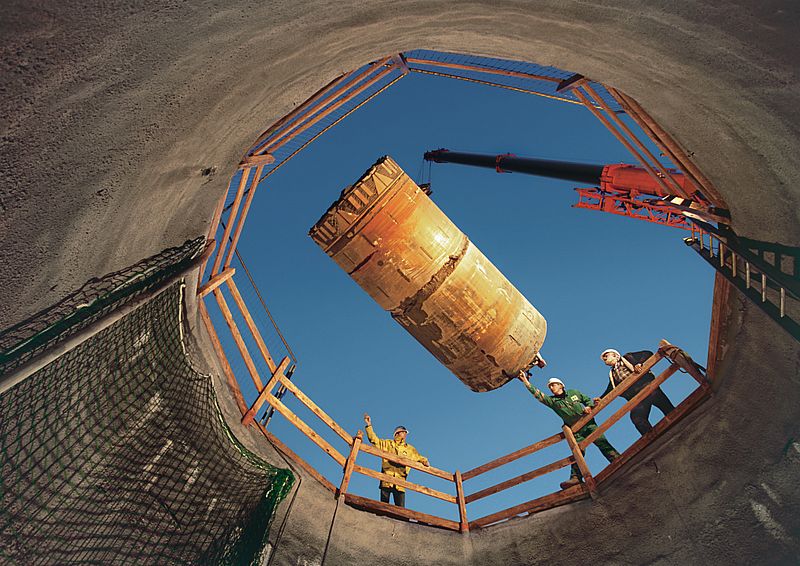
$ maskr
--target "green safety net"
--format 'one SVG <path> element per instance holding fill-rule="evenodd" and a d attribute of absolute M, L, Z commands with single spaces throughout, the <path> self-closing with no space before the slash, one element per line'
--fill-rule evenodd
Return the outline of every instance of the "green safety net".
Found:
<path fill-rule="evenodd" d="M 104 564 L 262 564 L 268 549 L 266 536 L 276 508 L 294 482 L 292 473 L 267 464 L 239 443 L 225 424 L 215 398 L 211 377 L 194 370 L 186 353 L 181 283 L 176 283 L 114 324 L 58 358 L 0 396 L 0 563 L 49 564 L 81 563 Z"/>
<path fill-rule="evenodd" d="M 71 293 L 55 304 L 0 332 L 0 375 L 7 373 L 107 314 L 129 303 L 142 294 L 160 285 L 164 280 L 188 267 L 203 250 L 205 238 L 201 236 L 179 246 L 168 248 L 157 254 L 142 260 L 133 265 L 88 281 L 79 289 Z"/>

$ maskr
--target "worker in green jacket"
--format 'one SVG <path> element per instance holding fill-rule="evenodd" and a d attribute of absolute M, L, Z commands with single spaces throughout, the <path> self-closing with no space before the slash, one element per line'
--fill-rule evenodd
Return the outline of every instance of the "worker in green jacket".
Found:
<path fill-rule="evenodd" d="M 364 414 L 365 428 L 369 442 L 381 450 L 421 463 L 425 466 L 430 466 L 428 459 L 420 455 L 416 448 L 406 442 L 408 431 L 404 426 L 395 427 L 393 439 L 380 439 L 375 433 L 371 424 L 371 418 L 368 414 Z M 396 506 L 405 507 L 405 488 L 386 481 L 380 481 L 380 500 L 385 503 L 389 503 L 391 495 Z M 382 473 L 405 480 L 409 473 L 411 468 L 382 459 Z"/>
<path fill-rule="evenodd" d="M 586 414 L 590 413 L 594 403 L 588 396 L 575 389 L 566 390 L 564 383 L 559 378 L 551 378 L 548 382 L 548 387 L 554 395 L 548 396 L 531 384 L 525 371 L 520 371 L 518 377 L 537 400 L 549 407 L 562 419 L 565 425 L 570 426 L 574 424 Z M 619 452 L 611 445 L 603 434 L 593 442 L 609 462 L 620 456 Z M 560 484 L 562 489 L 566 489 L 583 481 L 582 475 L 576 463 L 572 463 L 570 479 Z M 598 428 L 595 420 L 591 419 L 587 424 L 574 434 L 577 441 L 581 442 Z"/>

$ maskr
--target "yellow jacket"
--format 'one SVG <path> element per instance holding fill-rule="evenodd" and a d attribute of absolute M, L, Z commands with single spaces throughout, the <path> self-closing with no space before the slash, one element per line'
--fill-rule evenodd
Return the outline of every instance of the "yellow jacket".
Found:
<path fill-rule="evenodd" d="M 427 458 L 421 456 L 413 446 L 405 442 L 399 442 L 392 439 L 379 439 L 371 426 L 366 426 L 367 439 L 376 447 L 381 450 L 394 454 L 425 464 L 428 462 Z M 382 472 L 391 476 L 406 479 L 410 471 L 409 467 L 393 463 L 383 458 L 382 463 Z M 405 491 L 405 487 L 397 486 L 385 481 L 380 481 L 380 488 L 394 488 L 401 492 Z"/>

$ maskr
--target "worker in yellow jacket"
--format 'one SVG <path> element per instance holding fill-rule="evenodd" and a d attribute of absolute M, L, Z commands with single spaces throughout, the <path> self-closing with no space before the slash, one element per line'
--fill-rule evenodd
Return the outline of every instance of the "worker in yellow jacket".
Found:
<path fill-rule="evenodd" d="M 395 427 L 393 439 L 380 439 L 373 430 L 370 415 L 364 414 L 365 428 L 369 442 L 379 449 L 421 463 L 425 466 L 430 466 L 428 459 L 420 455 L 414 447 L 406 442 L 408 431 L 404 426 Z M 386 481 L 380 481 L 380 498 L 382 502 L 388 503 L 392 495 L 395 505 L 405 508 L 405 488 Z M 382 459 L 382 472 L 387 475 L 406 480 L 411 468 Z"/>

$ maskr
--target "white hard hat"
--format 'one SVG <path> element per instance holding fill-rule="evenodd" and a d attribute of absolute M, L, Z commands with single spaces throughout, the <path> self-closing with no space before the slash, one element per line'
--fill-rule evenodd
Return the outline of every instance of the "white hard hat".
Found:
<path fill-rule="evenodd" d="M 549 379 L 547 385 L 549 386 L 550 384 L 557 383 L 562 385 L 563 386 L 565 385 L 563 381 L 562 381 L 558 378 L 557 378 L 554 377 Z"/>
<path fill-rule="evenodd" d="M 600 356 L 601 360 L 604 359 L 605 354 L 615 354 L 618 358 L 622 357 L 618 351 L 614 349 L 607 349 L 602 352 Z"/>

